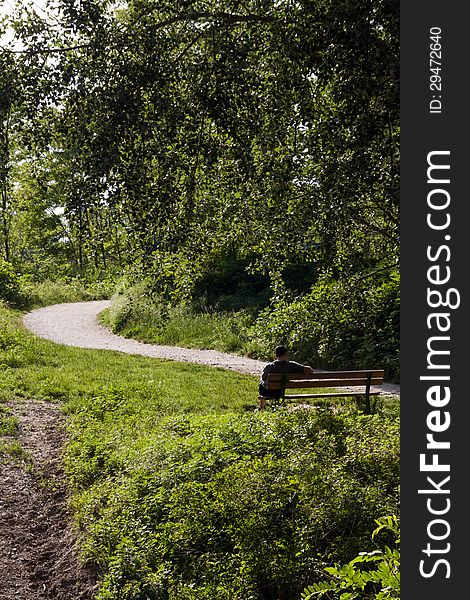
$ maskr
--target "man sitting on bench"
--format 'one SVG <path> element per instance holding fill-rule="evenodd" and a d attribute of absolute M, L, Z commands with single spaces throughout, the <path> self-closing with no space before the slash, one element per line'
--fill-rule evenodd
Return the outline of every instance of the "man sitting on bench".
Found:
<path fill-rule="evenodd" d="M 267 390 L 264 385 L 267 379 L 268 373 L 289 373 L 296 372 L 304 374 L 310 374 L 314 372 L 312 367 L 300 364 L 296 362 L 288 360 L 288 353 L 285 346 L 277 346 L 275 350 L 275 361 L 267 364 L 262 373 L 259 385 L 259 396 L 265 398 L 279 398 L 281 395 L 281 390 Z M 260 407 L 264 407 L 265 401 L 260 400 Z"/>

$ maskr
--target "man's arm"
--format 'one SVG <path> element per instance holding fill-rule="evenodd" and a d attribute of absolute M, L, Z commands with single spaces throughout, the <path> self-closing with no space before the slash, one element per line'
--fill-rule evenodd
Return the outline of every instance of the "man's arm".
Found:
<path fill-rule="evenodd" d="M 314 371 L 312 367 L 305 365 L 299 363 L 294 361 L 289 361 L 289 367 L 290 365 L 292 371 L 295 372 L 303 374 L 310 374 L 314 373 Z"/>
<path fill-rule="evenodd" d="M 271 370 L 272 367 L 271 362 L 264 367 L 261 377 L 262 382 L 266 382 L 267 378 L 267 376 Z"/>

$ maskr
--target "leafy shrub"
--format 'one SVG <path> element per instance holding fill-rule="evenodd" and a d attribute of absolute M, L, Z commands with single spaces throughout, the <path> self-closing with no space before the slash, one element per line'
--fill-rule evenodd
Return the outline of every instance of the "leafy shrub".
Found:
<path fill-rule="evenodd" d="M 287 344 L 297 359 L 319 367 L 337 369 L 384 368 L 388 379 L 399 380 L 399 308 L 400 296 L 399 281 L 395 279 L 374 284 L 367 280 L 356 279 L 345 282 L 321 281 L 313 287 L 311 293 L 291 301 L 282 299 L 259 315 L 255 334 L 270 348 L 280 343 Z"/>
<path fill-rule="evenodd" d="M 267 305 L 271 294 L 268 277 L 259 273 L 250 272 L 249 267 L 253 257 L 241 255 L 236 249 L 223 246 L 217 246 L 198 255 L 193 251 L 181 251 L 174 253 L 160 251 L 153 253 L 151 258 L 139 273 L 137 268 L 130 276 L 130 285 L 134 286 L 144 279 L 151 294 L 175 305 L 182 303 L 191 305 L 196 311 L 209 309 L 218 311 L 237 310 L 249 307 L 256 310 Z"/>
<path fill-rule="evenodd" d="M 137 336 L 142 332 L 149 331 L 149 336 L 156 335 L 168 319 L 168 311 L 171 305 L 168 301 L 156 301 L 151 292 L 146 282 L 134 285 L 121 282 L 112 296 L 110 308 L 106 310 L 102 317 L 103 322 L 115 332 L 130 336 Z"/>
<path fill-rule="evenodd" d="M 11 263 L 0 260 L 0 299 L 5 301 L 14 306 L 26 309 L 65 302 L 74 302 L 109 298 L 115 286 L 112 277 L 98 281 L 89 281 L 79 278 L 66 278 L 54 280 L 37 280 L 34 276 L 27 274 L 18 274 Z"/>
<path fill-rule="evenodd" d="M 0 298 L 10 303 L 14 303 L 18 301 L 20 297 L 20 280 L 11 264 L 0 259 Z"/>
<path fill-rule="evenodd" d="M 101 321 L 116 333 L 148 342 L 175 345 L 194 348 L 206 348 L 229 352 L 237 352 L 259 357 L 263 354 L 252 331 L 255 320 L 253 313 L 248 310 L 218 312 L 193 308 L 183 304 L 175 305 L 158 297 L 151 297 L 146 283 L 130 287 L 118 289 L 111 299 L 111 307 L 102 314 Z"/>
<path fill-rule="evenodd" d="M 106 281 L 101 284 L 95 283 L 89 284 L 80 279 L 75 278 L 53 281 L 46 280 L 42 281 L 36 281 L 27 275 L 20 278 L 21 285 L 22 299 L 21 304 L 30 307 L 46 306 L 58 303 L 87 301 L 101 299 L 109 297 L 112 284 Z"/>
<path fill-rule="evenodd" d="M 269 286 L 269 278 L 259 273 L 250 273 L 248 267 L 251 261 L 250 257 L 240 257 L 234 250 L 218 249 L 210 254 L 201 268 L 201 272 L 195 284 L 192 296 L 192 305 L 196 307 L 209 308 L 217 311 L 238 310 L 249 308 L 257 310 L 267 306 L 271 293 Z"/>
<path fill-rule="evenodd" d="M 297 600 L 308 583 L 316 580 L 327 562 L 351 560 L 369 540 L 377 514 L 389 514 L 397 510 L 399 470 L 398 451 L 398 423 L 369 416 L 336 415 L 329 412 L 314 413 L 310 411 L 194 416 L 173 415 L 161 418 L 144 434 L 135 426 L 145 415 L 136 414 L 124 396 L 111 392 L 105 396 L 84 399 L 83 408 L 73 412 L 66 466 L 75 487 L 75 508 L 81 530 L 85 533 L 85 557 L 98 563 L 106 572 L 96 600 L 181 599 Z"/>
<path fill-rule="evenodd" d="M 384 517 L 376 520 L 377 526 L 372 535 L 372 540 L 384 529 L 392 533 L 395 538 L 395 549 L 385 545 L 384 550 L 375 550 L 368 552 L 362 552 L 355 558 L 345 565 L 338 565 L 324 569 L 328 576 L 328 580 L 308 586 L 302 593 L 301 600 L 313 600 L 326 596 L 330 598 L 329 591 L 340 595 L 340 600 L 370 599 L 379 600 L 391 600 L 400 598 L 400 562 L 399 545 L 400 541 L 398 519 L 396 515 Z"/>

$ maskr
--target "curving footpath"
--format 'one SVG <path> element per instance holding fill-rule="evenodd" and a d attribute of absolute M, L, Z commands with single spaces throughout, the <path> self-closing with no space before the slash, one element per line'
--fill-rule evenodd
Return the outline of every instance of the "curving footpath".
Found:
<path fill-rule="evenodd" d="M 98 323 L 97 315 L 110 305 L 110 301 L 98 301 L 58 304 L 35 310 L 25 315 L 23 319 L 25 327 L 40 337 L 50 340 L 59 344 L 84 348 L 112 350 L 127 353 L 182 362 L 189 362 L 203 364 L 228 369 L 247 374 L 259 374 L 266 363 L 257 360 L 210 350 L 191 349 L 174 346 L 157 345 L 141 342 L 116 335 Z"/>
<path fill-rule="evenodd" d="M 25 327 L 38 336 L 60 344 L 84 348 L 110 350 L 162 359 L 201 364 L 227 369 L 242 373 L 260 375 L 266 362 L 212 350 L 191 349 L 174 346 L 157 345 L 141 342 L 116 335 L 98 323 L 97 318 L 98 314 L 111 305 L 108 300 L 58 304 L 35 310 L 25 315 L 23 319 Z M 385 383 L 380 387 L 381 393 L 400 396 L 400 385 Z"/>

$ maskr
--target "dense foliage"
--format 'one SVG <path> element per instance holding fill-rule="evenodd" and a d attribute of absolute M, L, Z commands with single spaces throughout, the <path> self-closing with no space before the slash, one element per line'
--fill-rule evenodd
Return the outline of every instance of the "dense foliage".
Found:
<path fill-rule="evenodd" d="M 1 202 L 0 242 L 4 260 L 36 278 L 121 276 L 124 269 L 132 285 L 145 279 L 149 299 L 212 309 L 241 308 L 243 304 L 267 309 L 258 323 L 263 344 L 289 339 L 304 357 L 333 366 L 385 366 L 390 377 L 398 377 L 397 301 L 399 244 L 399 170 L 398 3 L 394 0 L 231 0 L 132 0 L 120 3 L 103 0 L 45 2 L 51 16 L 45 17 L 26 1 L 10 20 L 23 49 L 3 47 L 0 53 L 0 180 Z M 326 294 L 345 305 L 329 308 Z"/>
<path fill-rule="evenodd" d="M 322 567 L 337 561 L 349 560 L 364 548 L 368 548 L 376 516 L 396 512 L 397 505 L 398 457 L 397 421 L 374 417 L 296 412 L 161 417 L 148 426 L 152 410 L 144 400 L 130 404 L 119 390 L 111 390 L 96 397 L 86 398 L 74 406 L 71 424 L 72 442 L 67 455 L 68 474 L 78 492 L 75 501 L 81 527 L 86 531 L 86 556 L 107 569 L 98 599 L 172 599 L 297 599 L 306 584 L 319 579 Z"/>
<path fill-rule="evenodd" d="M 326 580 L 309 586 L 302 592 L 301 600 L 314 600 L 321 597 L 330 598 L 330 592 L 340 594 L 340 600 L 365 600 L 370 597 L 379 600 L 398 600 L 400 596 L 400 558 L 399 547 L 400 541 L 399 522 L 395 514 L 375 520 L 378 526 L 372 534 L 372 539 L 384 531 L 391 532 L 395 538 L 393 548 L 386 545 L 384 549 L 361 553 L 347 564 L 325 568 Z"/>
<path fill-rule="evenodd" d="M 20 285 L 19 279 L 11 264 L 0 259 L 0 299 L 6 300 L 12 302 L 17 301 L 20 293 L 19 289 Z"/>

